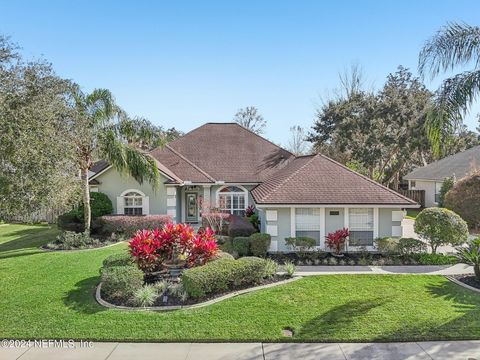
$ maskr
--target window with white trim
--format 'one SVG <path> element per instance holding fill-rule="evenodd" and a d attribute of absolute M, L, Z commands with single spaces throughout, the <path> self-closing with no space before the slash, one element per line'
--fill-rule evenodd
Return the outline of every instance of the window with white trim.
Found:
<path fill-rule="evenodd" d="M 248 194 L 247 190 L 237 186 L 226 186 L 219 189 L 218 194 L 218 205 L 221 210 L 228 213 L 241 216 L 245 216 L 245 211 L 247 207 L 247 198 Z"/>
<path fill-rule="evenodd" d="M 143 208 L 144 196 L 138 192 L 132 191 L 123 195 L 124 201 L 124 214 L 127 215 L 143 215 Z"/>
<path fill-rule="evenodd" d="M 295 225 L 296 237 L 309 237 L 314 239 L 317 241 L 317 245 L 320 245 L 320 208 L 295 208 Z"/>
<path fill-rule="evenodd" d="M 374 217 L 373 212 L 373 208 L 353 208 L 349 210 L 349 231 L 350 229 L 349 244 L 351 246 L 373 246 Z"/>

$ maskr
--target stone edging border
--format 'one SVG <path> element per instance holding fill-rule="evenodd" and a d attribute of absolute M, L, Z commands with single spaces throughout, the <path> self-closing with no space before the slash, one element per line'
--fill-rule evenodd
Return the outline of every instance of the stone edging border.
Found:
<path fill-rule="evenodd" d="M 458 280 L 452 276 L 446 275 L 445 277 L 452 282 L 467 289 L 471 290 L 475 292 L 480 293 L 480 289 L 473 287 Z"/>
<path fill-rule="evenodd" d="M 101 290 L 102 282 L 100 282 L 96 289 L 95 296 L 96 301 L 101 305 L 105 307 L 118 310 L 137 311 L 168 311 L 184 309 L 192 309 L 205 307 L 222 301 L 231 298 L 244 294 L 285 284 L 298 280 L 302 278 L 302 276 L 295 276 L 292 278 L 273 283 L 240 290 L 203 302 L 191 305 L 160 306 L 144 307 L 134 307 L 115 305 L 110 303 L 106 301 L 101 298 Z"/>
<path fill-rule="evenodd" d="M 111 244 L 99 247 L 82 249 L 72 249 L 68 250 L 58 249 L 47 249 L 41 246 L 37 248 L 40 250 L 46 252 L 71 252 L 90 251 L 104 249 L 123 243 L 127 242 L 125 241 L 120 241 L 112 243 Z"/>

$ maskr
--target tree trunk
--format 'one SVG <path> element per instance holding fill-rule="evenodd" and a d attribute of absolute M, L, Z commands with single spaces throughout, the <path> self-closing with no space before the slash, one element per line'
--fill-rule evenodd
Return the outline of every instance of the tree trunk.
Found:
<path fill-rule="evenodd" d="M 432 254 L 436 254 L 437 246 L 438 245 L 431 245 L 432 250 Z"/>
<path fill-rule="evenodd" d="M 84 220 L 85 230 L 84 231 L 89 233 L 90 232 L 91 222 L 91 218 L 90 197 L 89 185 L 88 172 L 88 168 L 84 168 L 80 171 L 82 171 L 82 175 L 83 187 L 83 198 L 84 216 Z"/>

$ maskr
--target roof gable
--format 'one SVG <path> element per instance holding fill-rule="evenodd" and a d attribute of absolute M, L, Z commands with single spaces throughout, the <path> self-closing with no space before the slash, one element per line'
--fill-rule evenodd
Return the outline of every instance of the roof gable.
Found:
<path fill-rule="evenodd" d="M 256 183 L 261 182 L 283 167 L 294 158 L 293 154 L 245 128 L 235 123 L 208 123 L 169 143 L 170 152 L 176 153 L 178 162 L 182 162 L 182 170 L 179 165 L 176 169 L 170 166 L 164 156 L 172 157 L 172 154 L 165 155 L 161 148 L 152 151 L 152 155 L 167 166 L 178 176 L 184 180 L 209 182 L 216 181 L 247 183 Z"/>
<path fill-rule="evenodd" d="M 302 157 L 298 157 L 290 164 L 262 184 L 256 187 L 251 193 L 258 204 L 346 204 L 407 206 L 416 205 L 415 202 L 376 182 L 320 154 Z"/>
<path fill-rule="evenodd" d="M 462 152 L 449 156 L 422 167 L 416 168 L 403 178 L 407 180 L 434 180 L 443 181 L 445 178 L 454 176 L 458 179 L 465 177 L 475 169 L 480 169 L 480 146 L 476 146 Z"/>

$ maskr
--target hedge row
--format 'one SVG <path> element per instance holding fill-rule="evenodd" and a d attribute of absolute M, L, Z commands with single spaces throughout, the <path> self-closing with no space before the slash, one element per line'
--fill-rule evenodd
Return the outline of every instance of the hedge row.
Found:
<path fill-rule="evenodd" d="M 245 257 L 237 260 L 233 260 L 225 258 L 210 262 L 202 266 L 189 269 L 183 272 L 181 279 L 185 290 L 190 297 L 195 298 L 203 298 L 209 295 L 216 294 L 239 287 L 257 284 L 261 281 L 264 276 L 267 264 L 266 260 L 254 257 Z"/>
<path fill-rule="evenodd" d="M 248 237 L 235 237 L 232 242 L 232 248 L 240 257 L 245 256 L 253 255 L 259 257 L 265 257 L 267 253 L 271 243 L 271 235 L 264 233 L 255 233 Z"/>

